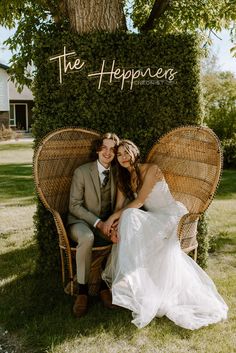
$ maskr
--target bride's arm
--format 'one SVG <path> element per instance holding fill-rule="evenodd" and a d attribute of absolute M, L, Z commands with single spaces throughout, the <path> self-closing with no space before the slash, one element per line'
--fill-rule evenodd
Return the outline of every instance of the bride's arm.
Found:
<path fill-rule="evenodd" d="M 118 188 L 120 187 L 117 187 L 116 199 L 115 212 L 123 208 L 126 198 L 122 191 Z"/>
<path fill-rule="evenodd" d="M 111 215 L 105 223 L 107 232 L 109 232 L 112 224 L 119 219 L 123 211 L 128 208 L 141 208 L 143 205 L 146 199 L 151 192 L 153 188 L 157 182 L 162 180 L 163 179 L 163 175 L 161 171 L 158 167 L 157 165 L 150 165 L 144 177 L 143 184 L 136 198 L 125 206 L 117 211 Z"/>

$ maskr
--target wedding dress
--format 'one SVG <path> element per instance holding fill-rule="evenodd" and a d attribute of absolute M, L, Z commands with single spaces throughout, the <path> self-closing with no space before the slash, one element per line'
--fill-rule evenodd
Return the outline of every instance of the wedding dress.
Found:
<path fill-rule="evenodd" d="M 203 270 L 187 255 L 181 249 L 177 234 L 177 228 L 180 218 L 188 212 L 184 205 L 173 199 L 166 182 L 162 180 L 157 182 L 145 201 L 145 211 L 134 208 L 129 208 L 123 211 L 119 224 L 119 243 L 113 245 L 111 254 L 105 269 L 101 277 L 110 285 L 112 290 L 113 304 L 126 308 L 132 311 L 133 318 L 132 323 L 141 328 L 147 325 L 155 317 L 166 316 L 176 324 L 184 328 L 193 330 L 226 319 L 228 307 L 218 292 L 213 282 Z"/>

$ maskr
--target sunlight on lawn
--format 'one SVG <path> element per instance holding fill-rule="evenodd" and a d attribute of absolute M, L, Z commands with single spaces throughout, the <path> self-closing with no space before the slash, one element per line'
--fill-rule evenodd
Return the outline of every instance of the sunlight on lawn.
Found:
<path fill-rule="evenodd" d="M 0 287 L 1 287 L 5 286 L 11 282 L 13 282 L 15 279 L 16 281 L 17 275 L 12 275 L 8 277 L 3 278 L 5 279 L 0 280 Z"/>
<path fill-rule="evenodd" d="M 24 143 L 26 144 L 20 143 L 22 144 L 0 144 L 0 164 L 6 164 L 11 163 L 11 164 L 24 162 L 25 163 L 32 163 L 33 154 L 32 143 Z"/>
<path fill-rule="evenodd" d="M 33 216 L 35 212 L 36 206 L 34 205 L 30 205 L 32 206 L 15 206 L 0 208 L 0 220 L 1 218 L 0 227 L 0 232 L 4 234 L 5 233 L 18 233 L 20 228 L 21 230 L 26 229 L 32 229 L 33 225 Z M 17 234 L 16 237 L 18 242 L 21 242 L 21 235 Z"/>

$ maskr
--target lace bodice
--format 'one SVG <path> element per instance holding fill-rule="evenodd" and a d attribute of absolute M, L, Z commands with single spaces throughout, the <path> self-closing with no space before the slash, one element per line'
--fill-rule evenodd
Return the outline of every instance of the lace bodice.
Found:
<path fill-rule="evenodd" d="M 161 209 L 163 211 L 168 214 L 172 214 L 177 212 L 177 214 L 184 214 L 188 212 L 184 205 L 181 203 L 175 200 L 170 191 L 168 185 L 165 180 L 161 180 L 163 181 L 158 181 L 154 186 L 152 190 L 146 199 L 144 205 L 145 209 L 152 212 L 157 212 Z"/>

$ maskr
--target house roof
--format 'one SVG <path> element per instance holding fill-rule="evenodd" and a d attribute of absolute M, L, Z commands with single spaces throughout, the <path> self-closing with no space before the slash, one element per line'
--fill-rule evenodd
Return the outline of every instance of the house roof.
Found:
<path fill-rule="evenodd" d="M 0 68 L 5 69 L 3 70 L 7 70 L 9 67 L 8 66 L 1 63 L 0 64 Z"/>

